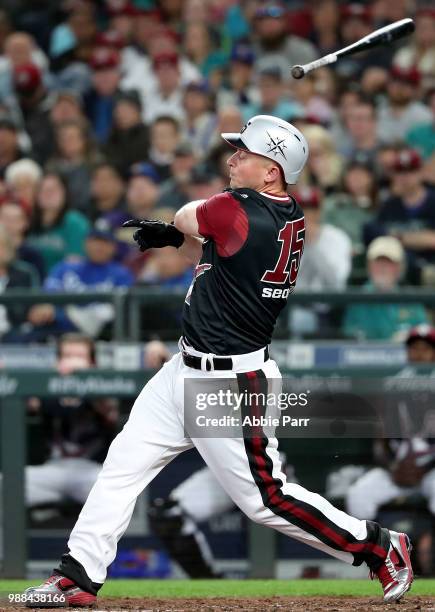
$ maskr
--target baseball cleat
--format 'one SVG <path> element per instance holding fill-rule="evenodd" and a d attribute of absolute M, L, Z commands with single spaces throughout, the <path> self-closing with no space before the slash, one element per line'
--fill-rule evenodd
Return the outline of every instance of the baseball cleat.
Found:
<path fill-rule="evenodd" d="M 390 545 L 388 553 L 383 563 L 376 572 L 373 571 L 369 574 L 372 579 L 377 576 L 382 586 L 384 593 L 384 601 L 389 602 L 398 601 L 411 587 L 414 577 L 410 558 L 410 554 L 412 547 L 409 538 L 406 534 L 389 531 L 390 537 Z"/>
<path fill-rule="evenodd" d="M 41 585 L 34 587 L 29 587 L 24 594 L 26 598 L 25 603 L 26 607 L 37 608 L 46 608 L 87 607 L 92 607 L 96 602 L 96 596 L 83 590 L 70 579 L 55 573 Z"/>

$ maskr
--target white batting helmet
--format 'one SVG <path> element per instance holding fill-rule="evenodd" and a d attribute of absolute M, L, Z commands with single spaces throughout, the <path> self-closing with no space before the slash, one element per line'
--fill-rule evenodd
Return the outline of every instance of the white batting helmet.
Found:
<path fill-rule="evenodd" d="M 308 158 L 308 144 L 302 133 L 290 123 L 276 117 L 265 115 L 258 115 L 251 118 L 239 133 L 221 133 L 222 138 L 235 148 L 245 150 L 269 158 L 278 164 L 282 170 L 287 184 L 295 184 Z"/>

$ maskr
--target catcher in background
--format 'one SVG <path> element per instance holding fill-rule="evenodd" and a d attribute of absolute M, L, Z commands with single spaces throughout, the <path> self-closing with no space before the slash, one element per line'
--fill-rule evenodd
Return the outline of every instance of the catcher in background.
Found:
<path fill-rule="evenodd" d="M 376 441 L 374 451 L 379 466 L 369 470 L 351 485 L 346 496 L 346 510 L 357 517 L 368 517 L 374 521 L 381 506 L 401 497 L 406 497 L 417 493 L 426 498 L 430 513 L 435 517 L 435 439 L 417 436 L 407 438 L 384 438 Z M 407 359 L 410 364 L 424 364 L 435 363 L 435 328 L 424 324 L 411 329 L 406 340 Z M 417 554 L 423 574 L 433 572 L 432 545 L 432 539 L 430 534 L 419 543 Z M 400 375 L 415 375 L 413 368 L 407 367 Z"/>

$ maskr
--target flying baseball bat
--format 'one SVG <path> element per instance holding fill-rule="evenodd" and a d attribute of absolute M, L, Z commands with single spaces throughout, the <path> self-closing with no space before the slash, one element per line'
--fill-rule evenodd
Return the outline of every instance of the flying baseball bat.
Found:
<path fill-rule="evenodd" d="M 326 55 L 319 59 L 304 65 L 296 65 L 292 67 L 291 74 L 295 79 L 299 79 L 309 72 L 323 66 L 334 63 L 341 57 L 369 49 L 382 44 L 386 44 L 403 37 L 413 32 L 415 28 L 415 24 L 411 18 L 407 18 L 395 22 L 376 30 L 350 45 L 333 53 Z"/>

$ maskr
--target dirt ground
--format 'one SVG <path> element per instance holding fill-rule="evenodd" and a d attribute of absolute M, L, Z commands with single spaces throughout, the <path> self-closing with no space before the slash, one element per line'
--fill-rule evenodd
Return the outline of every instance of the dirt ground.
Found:
<path fill-rule="evenodd" d="M 127 610 L 139 612 L 229 612 L 302 612 L 383 612 L 435 612 L 435 598 L 422 597 L 409 595 L 396 604 L 390 604 L 386 607 L 382 600 L 377 598 L 319 597 L 289 598 L 285 597 L 263 598 L 248 598 L 174 599 L 105 598 L 99 598 L 98 605 L 94 608 L 94 612 Z M 8 612 L 17 610 L 23 612 L 23 607 L 7 608 Z M 45 608 L 46 612 L 54 612 L 60 608 Z"/>

